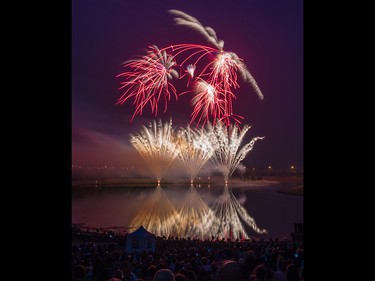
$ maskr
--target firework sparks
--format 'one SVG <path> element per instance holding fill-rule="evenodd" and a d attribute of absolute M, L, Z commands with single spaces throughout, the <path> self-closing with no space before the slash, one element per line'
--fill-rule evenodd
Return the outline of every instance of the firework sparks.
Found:
<path fill-rule="evenodd" d="M 212 43 L 217 49 L 222 50 L 224 45 L 224 41 L 220 40 L 218 40 L 216 33 L 211 27 L 206 27 L 201 24 L 197 19 L 181 11 L 172 9 L 167 12 L 177 16 L 174 19 L 177 25 L 184 25 L 189 27 L 195 30 L 204 36 L 208 42 Z"/>
<path fill-rule="evenodd" d="M 118 74 L 117 77 L 123 77 L 125 80 L 120 88 L 126 90 L 118 100 L 116 104 L 122 104 L 130 98 L 134 98 L 135 111 L 131 119 L 132 121 L 137 114 L 141 115 L 146 104 L 150 103 L 152 113 L 156 116 L 158 112 L 158 105 L 161 97 L 163 94 L 165 107 L 164 112 L 166 112 L 168 103 L 172 92 L 177 100 L 178 98 L 175 87 L 169 82 L 174 78 L 178 78 L 178 72 L 173 68 L 176 64 L 173 56 L 169 54 L 164 50 L 159 50 L 158 46 L 149 46 L 150 49 L 146 55 L 138 59 L 130 60 L 124 63 L 124 67 L 128 67 L 132 70 Z"/>
<path fill-rule="evenodd" d="M 212 232 L 216 232 L 212 226 L 217 224 L 214 223 L 216 218 L 211 210 L 203 201 L 194 187 L 193 184 L 194 179 L 203 165 L 209 160 L 213 152 L 212 146 L 207 136 L 203 134 L 203 130 L 194 130 L 189 127 L 185 128 L 181 128 L 177 136 L 177 140 L 179 149 L 178 158 L 188 172 L 191 184 L 184 201 L 179 211 L 180 221 L 180 235 L 184 237 L 202 238 Z"/>
<path fill-rule="evenodd" d="M 207 129 L 180 128 L 176 134 L 172 127 L 172 120 L 163 124 L 160 120 L 142 128 L 140 133 L 133 135 L 131 139 L 132 143 L 146 161 L 158 181 L 157 187 L 147 200 L 143 208 L 132 221 L 132 225 L 136 227 L 142 225 L 159 236 L 167 236 L 174 235 L 182 237 L 207 238 L 211 235 L 223 238 L 249 238 L 244 225 L 250 226 L 257 233 L 267 233 L 266 230 L 258 228 L 254 220 L 239 203 L 232 192 L 228 187 L 228 179 L 239 164 L 253 147 L 255 141 L 263 137 L 256 137 L 240 148 L 243 139 L 250 126 L 246 125 L 241 131 L 235 126 L 226 127 L 223 122 L 219 121 L 214 125 L 208 124 Z M 222 172 L 226 182 L 224 192 L 214 205 L 213 209 L 209 208 L 199 195 L 193 184 L 194 179 L 201 168 L 210 158 Z M 185 198 L 177 212 L 160 186 L 160 180 L 167 169 L 176 157 L 180 160 L 188 173 L 191 184 Z"/>
<path fill-rule="evenodd" d="M 225 181 L 227 182 L 229 178 L 242 160 L 245 158 L 249 151 L 251 151 L 256 141 L 265 137 L 254 137 L 250 142 L 246 144 L 240 149 L 241 144 L 247 132 L 250 128 L 250 126 L 246 125 L 240 130 L 238 126 L 231 125 L 230 127 L 223 126 L 223 122 L 219 121 L 214 125 L 208 123 L 208 133 L 210 137 L 211 142 L 214 148 L 214 153 L 211 159 L 215 165 L 223 174 Z"/>
<path fill-rule="evenodd" d="M 164 174 L 178 154 L 178 151 L 176 145 L 173 141 L 174 135 L 174 130 L 172 126 L 172 118 L 170 121 L 163 124 L 161 120 L 155 121 L 147 127 L 143 126 L 140 132 L 136 134 L 131 134 L 131 143 L 137 150 L 148 165 L 159 183 Z"/>
<path fill-rule="evenodd" d="M 194 108 L 191 118 L 191 123 L 196 119 L 203 124 L 212 118 L 214 123 L 216 119 L 224 120 L 226 125 L 230 126 L 230 118 L 239 124 L 241 116 L 233 114 L 232 102 L 236 97 L 232 90 L 239 88 L 237 72 L 241 75 L 244 80 L 252 85 L 259 98 L 263 99 L 263 95 L 254 78 L 247 69 L 244 63 L 234 52 L 223 52 L 224 41 L 218 39 L 215 31 L 210 27 L 204 26 L 195 18 L 179 10 L 169 10 L 177 25 L 182 25 L 194 29 L 204 36 L 207 41 L 216 48 L 194 44 L 179 44 L 160 49 L 156 46 L 150 46 L 147 55 L 142 56 L 138 59 L 130 60 L 124 63 L 124 67 L 130 68 L 130 71 L 126 71 L 116 76 L 124 78 L 120 88 L 124 92 L 115 104 L 123 104 L 129 99 L 134 98 L 133 104 L 135 109 L 131 122 L 136 115 L 142 115 L 145 105 L 150 104 L 152 113 L 157 117 L 160 100 L 164 100 L 164 113 L 166 112 L 172 93 L 178 101 L 177 91 L 171 82 L 174 78 L 181 79 L 186 75 L 190 76 L 186 86 L 190 85 L 190 79 L 194 82 L 196 93 L 191 102 Z M 202 62 L 208 59 L 208 63 L 196 74 L 197 64 Z M 189 92 L 194 91 L 183 91 L 180 95 Z M 180 68 L 180 76 L 176 69 Z M 182 60 L 177 62 L 177 58 Z"/>
<path fill-rule="evenodd" d="M 250 83 L 260 99 L 263 99 L 264 96 L 255 80 L 248 70 L 242 60 L 233 52 L 223 52 L 224 41 L 218 39 L 215 31 L 210 27 L 205 27 L 195 18 L 179 10 L 169 10 L 170 13 L 176 16 L 174 19 L 177 25 L 183 25 L 197 31 L 204 36 L 207 41 L 217 48 L 216 52 L 216 58 L 203 69 L 202 76 L 208 75 L 207 82 L 215 88 L 220 86 L 224 90 L 227 109 L 225 110 L 228 116 L 233 115 L 232 104 L 232 99 L 234 95 L 231 89 L 233 87 L 234 89 L 239 87 L 237 80 L 237 72 L 239 72 L 244 80 L 246 82 Z M 211 49 L 210 53 L 214 53 Z"/>
<path fill-rule="evenodd" d="M 191 64 L 189 64 L 186 69 L 187 72 L 190 76 L 192 78 L 194 77 L 194 73 L 196 66 Z"/>
<path fill-rule="evenodd" d="M 214 164 L 223 174 L 225 181 L 225 185 L 224 192 L 222 196 L 213 207 L 214 212 L 220 223 L 218 227 L 219 236 L 234 238 L 249 238 L 240 219 L 258 233 L 266 233 L 266 230 L 262 230 L 258 228 L 254 220 L 239 203 L 232 192 L 228 187 L 228 180 L 240 163 L 245 157 L 249 151 L 251 151 L 256 140 L 265 138 L 263 137 L 256 137 L 240 148 L 240 147 L 245 135 L 250 128 L 250 126 L 246 125 L 240 130 L 238 126 L 231 125 L 230 127 L 224 126 L 222 122 L 218 121 L 214 126 L 209 123 L 208 126 L 208 134 L 213 145 L 214 149 L 214 153 L 211 159 Z"/>
<path fill-rule="evenodd" d="M 264 97 L 258 85 L 253 77 L 248 70 L 242 59 L 237 56 L 234 52 L 220 52 L 217 56 L 213 63 L 211 65 L 207 65 L 210 67 L 211 71 L 208 75 L 209 75 L 208 81 L 214 84 L 222 84 L 227 92 L 231 93 L 230 89 L 233 87 L 234 89 L 239 87 L 237 80 L 237 72 L 240 73 L 244 81 L 250 83 L 260 99 L 263 99 Z"/>
<path fill-rule="evenodd" d="M 222 98 L 224 95 L 219 87 L 215 87 L 203 80 L 200 80 L 195 83 L 195 94 L 191 100 L 191 104 L 193 105 L 194 109 L 191 115 L 191 119 L 190 124 L 197 120 L 197 127 L 200 123 L 204 124 L 212 119 L 213 123 L 217 119 L 221 119 L 225 116 L 227 116 L 226 111 L 226 100 Z"/>
<path fill-rule="evenodd" d="M 157 187 L 147 201 L 146 205 L 133 221 L 134 226 L 142 225 L 157 235 L 176 235 L 202 238 L 209 234 L 233 238 L 249 238 L 243 226 L 248 225 L 258 233 L 266 233 L 266 230 L 258 228 L 254 220 L 238 202 L 228 185 L 228 180 L 240 163 L 252 149 L 256 141 L 265 137 L 254 137 L 250 142 L 240 147 L 246 133 L 250 128 L 249 124 L 239 129 L 240 116 L 234 114 L 232 103 L 236 97 L 233 91 L 239 87 L 238 74 L 252 86 L 259 98 L 263 100 L 263 95 L 253 76 L 251 75 L 243 61 L 235 53 L 223 51 L 224 41 L 219 40 L 213 28 L 203 25 L 195 18 L 181 11 L 170 10 L 176 24 L 186 26 L 200 33 L 214 47 L 192 44 L 179 44 L 160 49 L 156 46 L 150 46 L 147 55 L 125 62 L 123 66 L 131 69 L 116 76 L 124 78 L 121 88 L 124 92 L 116 104 L 121 104 L 134 97 L 135 110 L 131 120 L 137 115 L 141 115 L 146 105 L 150 104 L 152 113 L 157 116 L 160 102 L 164 100 L 164 112 L 167 112 L 167 105 L 173 94 L 178 101 L 177 89 L 172 85 L 173 79 L 181 79 L 188 75 L 187 88 L 192 80 L 193 90 L 181 91 L 179 95 L 194 92 L 190 103 L 193 107 L 190 124 L 196 122 L 203 125 L 201 130 L 182 127 L 177 134 L 173 130 L 171 121 L 164 124 L 159 120 L 148 127 L 143 126 L 139 133 L 131 135 L 131 142 L 149 166 L 158 182 Z M 225 181 L 224 193 L 214 206 L 213 211 L 206 205 L 192 184 L 202 166 L 210 159 L 223 174 Z M 160 186 L 161 179 L 176 157 L 180 160 L 188 174 L 191 184 L 185 199 L 177 213 Z M 231 124 L 232 118 L 236 124 Z M 206 123 L 208 128 L 203 128 Z"/>
<path fill-rule="evenodd" d="M 203 130 L 197 130 L 191 129 L 189 125 L 187 128 L 181 128 L 178 133 L 176 139 L 178 148 L 178 152 L 177 157 L 183 165 L 188 172 L 191 184 L 197 175 L 199 171 L 202 167 L 210 158 L 212 156 L 213 150 L 212 146 L 208 137 L 204 134 Z"/>

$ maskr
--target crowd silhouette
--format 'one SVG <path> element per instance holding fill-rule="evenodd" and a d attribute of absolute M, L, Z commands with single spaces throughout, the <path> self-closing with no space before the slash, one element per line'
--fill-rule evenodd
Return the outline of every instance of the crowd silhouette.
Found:
<path fill-rule="evenodd" d="M 156 237 L 156 245 L 155 252 L 125 252 L 126 235 L 109 231 L 83 231 L 75 226 L 72 230 L 72 246 L 71 250 L 72 260 L 72 280 L 77 281 L 226 281 L 230 280 L 237 281 L 304 281 L 304 271 L 303 242 L 288 240 L 279 241 L 270 239 L 266 241 L 262 239 L 256 240 L 236 240 L 212 238 L 204 240 L 173 237 Z"/>

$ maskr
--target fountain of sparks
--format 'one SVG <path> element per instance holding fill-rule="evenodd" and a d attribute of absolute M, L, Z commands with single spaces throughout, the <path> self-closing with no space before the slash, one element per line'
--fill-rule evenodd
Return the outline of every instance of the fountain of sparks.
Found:
<path fill-rule="evenodd" d="M 148 197 L 144 206 L 133 220 L 132 225 L 137 229 L 141 224 L 149 231 L 159 236 L 167 236 L 177 234 L 178 229 L 179 217 L 178 213 L 173 206 L 162 189 L 160 183 L 163 176 L 176 157 L 178 152 L 176 145 L 173 141 L 174 133 L 172 126 L 172 120 L 163 124 L 160 120 L 149 124 L 149 127 L 143 126 L 141 132 L 136 134 L 131 134 L 131 143 L 136 149 L 145 161 L 157 180 L 157 187 Z"/>
<path fill-rule="evenodd" d="M 187 128 L 181 128 L 178 133 L 176 138 L 176 142 L 178 149 L 177 157 L 186 169 L 191 183 L 193 183 L 194 179 L 197 175 L 199 171 L 202 167 L 211 157 L 213 153 L 213 149 L 210 141 L 207 135 L 205 135 L 203 129 L 191 129 L 189 125 Z"/>
<path fill-rule="evenodd" d="M 227 237 L 235 239 L 247 239 L 249 237 L 243 226 L 244 223 L 251 227 L 256 233 L 268 233 L 265 229 L 258 228 L 254 220 L 238 202 L 228 185 L 228 180 L 241 161 L 244 159 L 248 152 L 252 150 L 254 142 L 265 137 L 255 137 L 249 142 L 239 149 L 245 135 L 250 128 L 250 125 L 245 125 L 240 132 L 238 126 L 231 125 L 230 127 L 226 127 L 223 123 L 219 121 L 214 125 L 208 124 L 208 135 L 214 148 L 214 152 L 211 160 L 222 173 L 225 181 L 225 187 L 222 195 L 213 207 L 214 212 L 220 222 L 218 226 L 218 233 L 219 237 Z"/>
<path fill-rule="evenodd" d="M 179 231 L 179 236 L 183 237 L 208 238 L 212 233 L 216 233 L 218 222 L 212 210 L 204 202 L 195 188 L 193 184 L 195 178 L 204 164 L 209 160 L 213 153 L 213 149 L 208 136 L 204 134 L 203 130 L 192 129 L 188 126 L 186 129 L 182 128 L 177 135 L 177 142 L 179 150 L 177 157 L 183 165 L 190 179 L 190 186 L 188 191 L 179 211 L 180 226 Z"/>

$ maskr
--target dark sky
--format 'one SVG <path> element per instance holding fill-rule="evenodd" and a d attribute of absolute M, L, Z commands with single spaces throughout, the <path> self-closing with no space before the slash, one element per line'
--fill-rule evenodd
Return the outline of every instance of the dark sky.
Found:
<path fill-rule="evenodd" d="M 142 116 L 137 115 L 133 122 L 129 122 L 134 110 L 132 100 L 122 105 L 114 105 L 122 92 L 118 89 L 121 80 L 115 76 L 123 71 L 122 62 L 144 54 L 148 45 L 156 45 L 162 48 L 172 44 L 191 43 L 211 46 L 199 33 L 186 27 L 174 25 L 173 16 L 166 12 L 170 9 L 180 10 L 198 19 L 203 25 L 212 27 L 216 32 L 217 36 L 225 42 L 224 50 L 236 53 L 244 62 L 265 96 L 260 101 L 251 86 L 239 79 L 240 88 L 233 90 L 237 98 L 233 103 L 233 112 L 244 117 L 243 124 L 249 124 L 253 127 L 248 131 L 244 142 L 256 136 L 266 136 L 256 143 L 253 150 L 245 158 L 244 163 L 261 169 L 271 165 L 276 168 L 287 168 L 294 164 L 298 170 L 303 168 L 303 1 L 299 0 L 278 1 L 274 0 L 212 1 L 190 0 L 80 0 L 72 2 L 72 165 L 126 165 L 139 160 L 129 142 L 129 133 L 138 131 L 141 126 L 154 119 L 147 107 Z M 192 96 L 184 95 L 177 102 L 172 99 L 165 114 L 161 110 L 158 115 L 163 121 L 172 117 L 174 125 L 186 125 L 189 121 L 192 108 L 189 102 Z"/>

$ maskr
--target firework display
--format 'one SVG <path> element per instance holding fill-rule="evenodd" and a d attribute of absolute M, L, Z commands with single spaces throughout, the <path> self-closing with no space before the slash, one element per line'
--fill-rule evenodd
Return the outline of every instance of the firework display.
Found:
<path fill-rule="evenodd" d="M 259 98 L 263 100 L 263 94 L 242 60 L 235 53 L 224 51 L 224 40 L 219 40 L 213 28 L 203 25 L 195 18 L 179 10 L 169 10 L 176 24 L 190 28 L 201 34 L 212 47 L 196 44 L 176 44 L 161 48 L 151 45 L 146 55 L 127 61 L 122 65 L 127 69 L 116 77 L 123 79 L 120 88 L 123 92 L 116 104 L 122 104 L 133 98 L 134 111 L 131 120 L 132 122 L 136 115 L 141 115 L 149 104 L 152 115 L 158 116 L 160 104 L 164 105 L 164 114 L 168 109 L 168 104 L 173 95 L 177 102 L 180 95 L 193 94 L 190 103 L 193 108 L 188 126 L 175 130 L 172 125 L 172 119 L 164 123 L 159 120 L 142 127 L 138 133 L 131 134 L 131 143 L 142 157 L 157 181 L 157 187 L 145 201 L 144 205 L 132 222 L 132 226 L 136 228 L 142 225 L 149 231 L 161 236 L 174 236 L 201 238 L 214 237 L 241 239 L 250 237 L 246 230 L 250 228 L 260 235 L 268 230 L 258 228 L 254 220 L 237 200 L 228 184 L 229 179 L 240 163 L 253 148 L 256 141 L 265 137 L 254 137 L 247 143 L 241 146 L 250 125 L 239 126 L 244 117 L 234 114 L 232 103 L 237 98 L 234 91 L 240 87 L 238 77 L 250 84 Z M 211 207 L 206 204 L 192 184 L 206 162 L 211 162 L 222 174 L 225 181 L 224 191 Z M 179 161 L 190 180 L 190 186 L 187 190 L 183 202 L 178 206 L 173 206 L 160 186 L 163 176 L 174 161 Z M 173 82 L 187 78 L 186 88 L 179 92 Z M 195 128 L 190 127 L 195 122 Z"/>
<path fill-rule="evenodd" d="M 135 59 L 126 61 L 123 65 L 127 70 L 116 76 L 122 78 L 120 90 L 124 91 L 116 103 L 121 105 L 132 98 L 135 109 L 131 121 L 138 115 L 142 115 L 145 107 L 149 104 L 153 115 L 157 116 L 160 103 L 164 102 L 164 113 L 166 112 L 172 95 L 178 100 L 178 96 L 192 92 L 191 104 L 193 108 L 190 118 L 190 123 L 195 122 L 203 126 L 207 121 L 215 124 L 217 120 L 223 121 L 226 126 L 230 126 L 231 122 L 240 123 L 244 117 L 234 114 L 232 103 L 236 98 L 234 90 L 240 87 L 238 81 L 238 73 L 244 81 L 250 84 L 259 98 L 263 100 L 263 94 L 242 60 L 235 53 L 223 51 L 224 41 L 218 39 L 215 31 L 210 27 L 204 26 L 195 18 L 179 10 L 169 10 L 169 13 L 175 16 L 174 20 L 176 24 L 188 27 L 200 33 L 213 47 L 196 44 L 181 44 L 171 45 L 161 49 L 154 45 L 150 46 L 147 54 Z M 187 89 L 179 92 L 172 83 L 176 80 L 188 76 Z M 198 64 L 200 71 L 196 74 Z"/>

